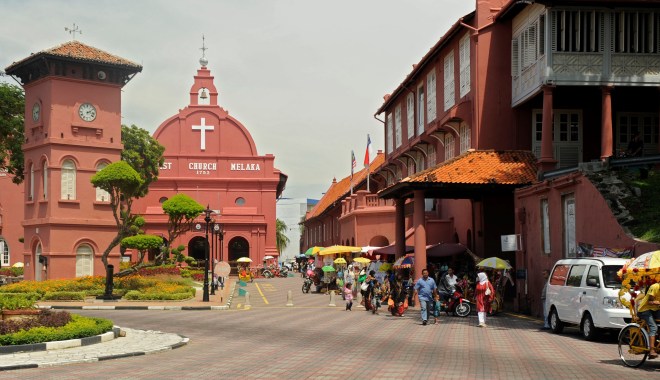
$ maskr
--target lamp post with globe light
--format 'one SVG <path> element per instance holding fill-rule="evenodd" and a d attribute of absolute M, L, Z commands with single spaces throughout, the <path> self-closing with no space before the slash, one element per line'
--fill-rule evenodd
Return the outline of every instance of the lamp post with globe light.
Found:
<path fill-rule="evenodd" d="M 205 216 L 204 220 L 206 224 L 205 233 L 205 258 L 204 273 L 203 296 L 202 302 L 209 302 L 209 278 L 208 274 L 209 270 L 209 253 L 210 255 L 209 246 L 209 238 L 208 240 L 209 225 L 212 220 L 211 215 L 212 211 L 208 204 L 206 210 L 204 210 Z"/>

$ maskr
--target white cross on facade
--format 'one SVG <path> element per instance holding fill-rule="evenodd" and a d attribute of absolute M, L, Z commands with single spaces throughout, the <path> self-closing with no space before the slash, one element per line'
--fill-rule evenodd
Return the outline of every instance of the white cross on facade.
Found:
<path fill-rule="evenodd" d="M 192 130 L 197 130 L 201 131 L 200 150 L 204 151 L 206 147 L 206 143 L 205 132 L 208 131 L 212 131 L 214 130 L 214 126 L 210 125 L 209 126 L 205 125 L 205 118 L 201 118 L 201 125 L 194 125 L 192 126 Z"/>

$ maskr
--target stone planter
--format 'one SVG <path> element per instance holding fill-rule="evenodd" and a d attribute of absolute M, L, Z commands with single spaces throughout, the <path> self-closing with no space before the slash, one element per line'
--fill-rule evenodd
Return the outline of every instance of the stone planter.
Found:
<path fill-rule="evenodd" d="M 42 310 L 38 309 L 20 309 L 18 310 L 2 310 L 2 320 L 14 320 L 33 319 L 37 318 L 41 314 Z"/>

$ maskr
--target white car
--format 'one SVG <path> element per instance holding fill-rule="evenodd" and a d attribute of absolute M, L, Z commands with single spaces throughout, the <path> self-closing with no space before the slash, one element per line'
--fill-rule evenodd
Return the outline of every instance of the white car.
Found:
<path fill-rule="evenodd" d="M 554 333 L 561 333 L 566 324 L 578 325 L 584 338 L 591 340 L 597 336 L 600 328 L 620 329 L 628 323 L 631 317 L 628 309 L 620 303 L 618 295 L 621 286 L 621 282 L 617 275 L 617 271 L 626 263 L 627 259 L 604 257 L 564 259 L 558 261 L 554 266 L 549 279 L 546 297 L 546 309 L 549 313 L 548 318 L 550 326 Z"/>

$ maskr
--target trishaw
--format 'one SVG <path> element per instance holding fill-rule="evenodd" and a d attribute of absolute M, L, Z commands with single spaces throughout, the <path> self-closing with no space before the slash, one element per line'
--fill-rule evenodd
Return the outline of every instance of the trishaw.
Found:
<path fill-rule="evenodd" d="M 244 267 L 240 267 L 238 268 L 238 272 L 239 280 L 246 282 L 253 282 L 254 278 L 249 267 L 245 266 Z"/>
<path fill-rule="evenodd" d="M 627 367 L 639 367 L 645 362 L 651 349 L 648 323 L 637 316 L 637 304 L 641 299 L 640 294 L 641 290 L 654 284 L 660 282 L 660 251 L 654 251 L 642 255 L 623 267 L 618 273 L 623 282 L 619 295 L 620 303 L 629 309 L 631 316 L 631 321 L 620 332 L 618 338 L 618 346 L 620 358 Z M 660 352 L 660 339 L 656 339 L 655 350 Z M 655 321 L 660 324 L 660 319 Z"/>

